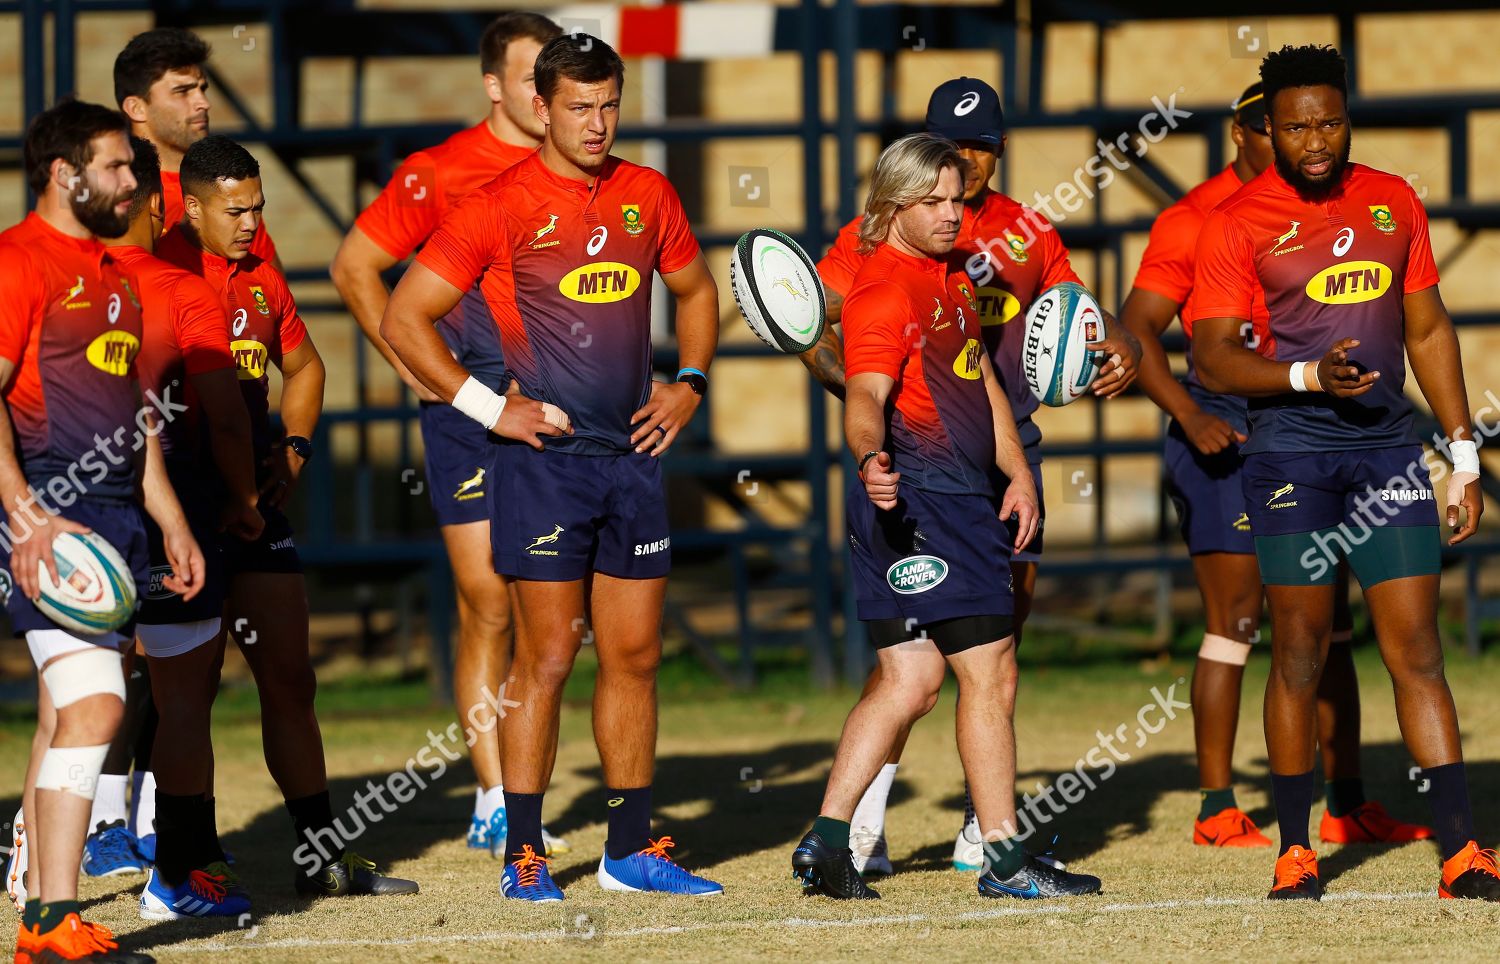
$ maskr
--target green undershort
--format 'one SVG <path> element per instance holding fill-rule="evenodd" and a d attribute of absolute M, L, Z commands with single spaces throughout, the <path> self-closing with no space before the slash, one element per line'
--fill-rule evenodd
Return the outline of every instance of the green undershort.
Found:
<path fill-rule="evenodd" d="M 1254 541 L 1263 584 L 1274 586 L 1334 585 L 1338 560 L 1347 558 L 1354 574 L 1365 589 L 1391 579 L 1437 575 L 1440 570 L 1441 543 L 1438 526 L 1393 526 L 1375 527 L 1341 525 L 1308 532 L 1273 536 L 1256 536 Z"/>

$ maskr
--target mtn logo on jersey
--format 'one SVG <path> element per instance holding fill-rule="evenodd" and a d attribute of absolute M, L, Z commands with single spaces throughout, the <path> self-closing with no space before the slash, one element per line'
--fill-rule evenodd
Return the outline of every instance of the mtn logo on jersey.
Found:
<path fill-rule="evenodd" d="M 963 349 L 953 363 L 953 372 L 965 380 L 975 380 L 981 377 L 980 362 L 985 350 L 982 342 L 971 338 L 966 341 Z"/>
<path fill-rule="evenodd" d="M 1380 297 L 1389 289 L 1393 278 L 1393 271 L 1382 263 L 1370 261 L 1356 261 L 1336 264 L 1318 273 L 1307 284 L 1305 290 L 1309 298 L 1325 304 L 1355 304 L 1370 301 Z"/>
<path fill-rule="evenodd" d="M 139 338 L 129 332 L 121 330 L 110 330 L 101 334 L 92 341 L 86 350 L 86 357 L 90 364 L 101 371 L 118 376 L 126 376 L 129 372 L 131 364 L 140 346 Z"/>
<path fill-rule="evenodd" d="M 550 213 L 548 224 L 536 230 L 533 240 L 528 246 L 534 249 L 550 247 L 562 243 L 556 240 L 542 243 L 542 239 L 556 231 L 559 216 Z"/>
<path fill-rule="evenodd" d="M 560 293 L 571 300 L 584 303 L 599 304 L 618 302 L 629 298 L 640 287 L 641 279 L 639 272 L 632 266 L 618 262 L 604 261 L 589 264 L 573 270 L 562 278 L 558 286 Z"/>
<path fill-rule="evenodd" d="M 257 285 L 251 285 L 249 288 L 257 311 L 264 316 L 270 315 L 270 309 L 262 287 Z"/>
<path fill-rule="evenodd" d="M 1293 493 L 1295 488 L 1293 484 L 1289 483 L 1274 491 L 1266 503 L 1269 508 L 1276 509 L 1296 506 L 1298 504 L 1295 500 L 1287 502 L 1277 502 L 1276 500 L 1280 499 Z"/>
<path fill-rule="evenodd" d="M 904 558 L 893 564 L 888 570 L 886 576 L 889 585 L 896 592 L 904 595 L 921 593 L 936 587 L 947 577 L 949 567 L 942 559 L 929 555 L 915 555 Z"/>
<path fill-rule="evenodd" d="M 85 288 L 84 278 L 79 274 L 75 284 L 66 293 L 61 304 L 68 310 L 83 309 L 91 307 L 91 302 L 75 300 L 83 295 Z"/>
<path fill-rule="evenodd" d="M 1381 204 L 1368 206 L 1371 213 L 1374 226 L 1383 233 L 1390 234 L 1396 231 L 1397 225 L 1388 205 Z"/>
<path fill-rule="evenodd" d="M 975 300 L 982 327 L 1004 325 L 1020 314 L 1020 302 L 1015 296 L 1006 290 L 990 286 L 979 287 Z"/>
<path fill-rule="evenodd" d="M 639 235 L 646 229 L 641 219 L 640 208 L 638 204 L 621 204 L 624 231 L 631 236 Z"/>
<path fill-rule="evenodd" d="M 242 381 L 259 379 L 265 375 L 268 351 L 265 345 L 259 341 L 248 339 L 237 339 L 231 342 L 231 353 L 235 362 L 237 378 Z"/>
<path fill-rule="evenodd" d="M 1277 250 L 1284 244 L 1297 236 L 1300 222 L 1293 220 L 1290 223 L 1290 229 L 1276 240 L 1269 252 L 1277 256 L 1295 251 L 1302 250 L 1304 246 L 1300 245 L 1280 251 Z"/>

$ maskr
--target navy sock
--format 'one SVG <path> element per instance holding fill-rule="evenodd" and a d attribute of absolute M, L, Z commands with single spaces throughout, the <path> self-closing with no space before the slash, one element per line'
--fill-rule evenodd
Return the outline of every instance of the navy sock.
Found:
<path fill-rule="evenodd" d="M 1429 797 L 1434 815 L 1435 828 L 1443 861 L 1449 859 L 1475 838 L 1464 763 L 1458 762 L 1422 770 L 1420 775 L 1430 782 Z"/>
<path fill-rule="evenodd" d="M 1280 853 L 1285 853 L 1296 845 L 1311 850 L 1309 835 L 1309 822 L 1315 786 L 1313 770 L 1304 773 L 1291 775 L 1271 774 L 1272 791 L 1280 835 Z"/>
<path fill-rule="evenodd" d="M 1200 808 L 1198 820 L 1203 821 L 1237 805 L 1234 787 L 1220 789 L 1212 789 L 1200 788 Z"/>
<path fill-rule="evenodd" d="M 1338 818 L 1346 816 L 1366 802 L 1363 786 L 1362 777 L 1332 779 L 1325 784 L 1325 798 L 1328 811 L 1333 817 Z"/>
<path fill-rule="evenodd" d="M 605 849 L 609 858 L 615 860 L 622 859 L 646 848 L 649 844 L 651 801 L 651 786 L 641 788 L 621 789 L 607 789 L 608 815 L 608 835 Z"/>
<path fill-rule="evenodd" d="M 521 859 L 524 847 L 529 845 L 537 856 L 546 856 L 541 830 L 541 816 L 544 793 L 521 793 L 506 789 L 504 794 L 507 822 L 507 833 L 505 861 L 510 862 Z"/>

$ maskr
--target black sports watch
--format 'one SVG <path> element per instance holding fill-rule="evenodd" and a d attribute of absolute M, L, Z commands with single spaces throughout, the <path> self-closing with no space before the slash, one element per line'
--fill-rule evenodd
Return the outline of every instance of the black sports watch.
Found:
<path fill-rule="evenodd" d="M 705 374 L 696 368 L 684 367 L 678 372 L 677 381 L 681 383 L 685 383 L 700 397 L 705 395 L 708 385 L 708 381 Z"/>
<path fill-rule="evenodd" d="M 312 442 L 307 438 L 299 436 L 287 436 L 284 440 L 284 444 L 291 449 L 305 462 L 312 458 L 314 450 Z"/>

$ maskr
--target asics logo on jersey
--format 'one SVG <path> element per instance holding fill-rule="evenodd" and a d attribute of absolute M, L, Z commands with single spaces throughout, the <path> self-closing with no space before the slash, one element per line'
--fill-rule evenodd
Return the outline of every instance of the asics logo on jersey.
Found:
<path fill-rule="evenodd" d="M 1284 244 L 1297 236 L 1300 222 L 1293 220 L 1290 223 L 1290 230 L 1286 233 L 1280 236 L 1272 247 L 1269 253 L 1274 253 Z"/>
<path fill-rule="evenodd" d="M 586 246 L 586 251 L 590 257 L 597 255 L 607 241 L 608 235 L 608 228 L 602 225 L 595 227 Z"/>
<path fill-rule="evenodd" d="M 1278 503 L 1277 500 L 1286 496 L 1291 495 L 1294 491 L 1294 484 L 1288 483 L 1283 486 L 1272 493 L 1270 497 L 1267 501 L 1267 506 L 1273 508 L 1280 508 L 1294 506 L 1297 504 L 1295 501 Z"/>
<path fill-rule="evenodd" d="M 556 555 L 556 552 L 541 550 L 540 546 L 558 543 L 561 535 L 566 529 L 562 526 L 555 523 L 553 532 L 546 535 L 535 537 L 532 543 L 525 549 L 533 554 Z"/>
<path fill-rule="evenodd" d="M 232 334 L 237 337 L 243 334 L 248 322 L 248 311 L 242 307 L 236 310 L 232 325 Z"/>
<path fill-rule="evenodd" d="M 483 491 L 476 491 L 482 486 L 486 471 L 483 467 L 479 467 L 474 476 L 460 483 L 454 493 L 453 498 L 457 500 L 465 500 L 479 497 L 483 495 Z"/>
<path fill-rule="evenodd" d="M 118 321 L 121 313 L 123 302 L 118 293 L 111 293 L 107 305 L 107 320 L 110 325 L 115 325 Z"/>
<path fill-rule="evenodd" d="M 955 106 L 953 112 L 955 116 L 965 116 L 973 111 L 978 105 L 980 101 L 980 95 L 978 91 L 967 91 Z"/>
<path fill-rule="evenodd" d="M 1352 261 L 1334 265 L 1316 274 L 1306 285 L 1305 292 L 1309 298 L 1320 303 L 1338 305 L 1355 304 L 1373 300 L 1382 296 L 1390 289 L 1394 274 L 1391 269 L 1382 263 L 1370 261 Z"/>
<path fill-rule="evenodd" d="M 549 214 L 549 220 L 548 224 L 541 228 L 536 230 L 533 240 L 530 244 L 531 247 L 536 247 L 539 242 L 545 237 L 555 232 L 559 216 L 553 214 Z"/>
<path fill-rule="evenodd" d="M 77 276 L 76 283 L 66 293 L 62 303 L 64 307 L 70 310 L 77 309 L 84 309 L 92 306 L 90 301 L 76 301 L 84 292 L 85 284 L 82 276 Z"/>

